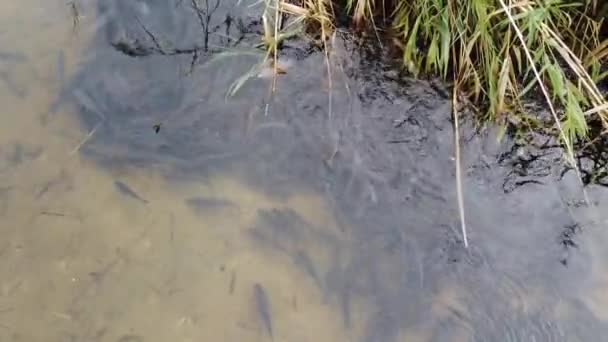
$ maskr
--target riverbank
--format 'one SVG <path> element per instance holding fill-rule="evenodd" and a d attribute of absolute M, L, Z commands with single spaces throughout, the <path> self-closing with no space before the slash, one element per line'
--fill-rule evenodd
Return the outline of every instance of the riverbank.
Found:
<path fill-rule="evenodd" d="M 317 42 L 327 55 L 331 54 L 331 37 L 338 25 L 347 25 L 393 50 L 408 75 L 416 77 L 440 77 L 454 92 L 458 108 L 470 109 L 479 123 L 490 123 L 521 132 L 536 130 L 551 131 L 565 147 L 569 160 L 573 165 L 577 148 L 588 147 L 601 138 L 603 131 L 608 128 L 608 103 L 598 85 L 607 80 L 608 42 L 606 35 L 606 6 L 592 0 L 565 4 L 558 1 L 540 1 L 512 2 L 500 0 L 471 0 L 458 2 L 438 0 L 394 1 L 357 0 L 336 1 L 318 0 L 266 0 L 262 20 L 264 24 L 263 40 L 267 48 L 267 58 L 279 58 L 281 43 L 285 40 L 302 33 Z M 530 103 L 542 103 L 549 120 L 530 108 Z M 327 67 L 330 76 L 332 67 L 328 60 Z"/>

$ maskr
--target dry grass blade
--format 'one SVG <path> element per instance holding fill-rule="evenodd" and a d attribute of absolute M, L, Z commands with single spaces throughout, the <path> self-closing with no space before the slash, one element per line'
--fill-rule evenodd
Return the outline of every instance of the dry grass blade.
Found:
<path fill-rule="evenodd" d="M 460 222 L 463 240 L 465 248 L 468 248 L 468 242 L 466 225 L 464 203 L 462 183 L 461 161 L 459 127 L 459 116 L 457 96 L 458 96 L 458 85 L 456 83 L 453 88 L 452 101 L 452 105 L 454 124 L 454 135 L 455 157 L 456 176 L 457 198 Z"/>
<path fill-rule="evenodd" d="M 279 40 L 278 42 L 279 37 L 280 15 L 280 6 L 279 4 L 280 0 L 275 0 L 275 9 L 274 20 L 275 18 L 274 25 L 274 45 L 273 54 L 274 52 L 273 61 L 273 73 L 272 92 L 274 93 L 276 90 L 276 86 L 278 71 L 278 48 Z"/>
<path fill-rule="evenodd" d="M 590 115 L 597 113 L 603 112 L 604 111 L 608 111 L 608 103 L 604 103 L 604 104 L 593 108 L 585 112 L 585 116 Z"/>
<path fill-rule="evenodd" d="M 280 8 L 282 12 L 294 15 L 301 16 L 308 16 L 310 12 L 306 8 L 302 7 L 289 3 L 285 1 L 281 1 L 280 4 Z"/>
<path fill-rule="evenodd" d="M 585 63 L 585 67 L 589 67 L 593 62 L 595 60 L 600 60 L 608 58 L 608 39 L 606 39 L 606 40 L 593 50 L 589 55 Z"/>

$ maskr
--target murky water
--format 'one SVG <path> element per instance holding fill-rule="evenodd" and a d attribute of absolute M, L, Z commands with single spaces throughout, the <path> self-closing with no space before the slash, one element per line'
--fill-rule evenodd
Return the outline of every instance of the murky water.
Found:
<path fill-rule="evenodd" d="M 493 132 L 465 132 L 465 196 L 471 248 L 464 250 L 459 230 L 455 193 L 450 101 L 427 83 L 400 78 L 373 50 L 360 50 L 346 32 L 336 35 L 329 78 L 323 55 L 303 41 L 288 41 L 282 54 L 290 66 L 278 81 L 278 91 L 269 98 L 269 79 L 257 78 L 245 84 L 233 98 L 225 99 L 231 84 L 261 58 L 250 54 L 218 58 L 224 48 L 250 51 L 259 37 L 258 11 L 245 2 L 225 1 L 207 18 L 196 13 L 205 10 L 204 1 L 75 1 L 74 7 L 61 1 L 7 1 L 0 4 L 0 95 L 4 111 L 0 134 L 0 341 L 600 341 L 608 332 L 608 232 L 602 206 L 608 202 L 608 192 L 599 186 L 586 188 L 595 206 L 583 206 L 580 186 L 570 171 L 560 180 L 558 150 L 516 149 L 508 139 L 498 143 Z"/>

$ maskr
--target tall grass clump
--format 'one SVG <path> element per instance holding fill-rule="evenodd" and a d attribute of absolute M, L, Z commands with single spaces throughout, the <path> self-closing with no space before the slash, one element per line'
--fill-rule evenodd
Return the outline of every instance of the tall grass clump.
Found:
<path fill-rule="evenodd" d="M 546 101 L 553 116 L 563 142 L 570 151 L 575 141 L 587 138 L 589 122 L 597 119 L 607 128 L 608 111 L 601 109 L 606 103 L 596 84 L 607 75 L 601 61 L 607 59 L 598 36 L 602 21 L 593 19 L 590 15 L 594 6 L 593 1 L 577 3 L 554 0 L 524 0 L 520 1 L 498 0 L 415 0 L 411 1 L 399 1 L 394 12 L 394 25 L 402 43 L 403 61 L 408 70 L 415 75 L 426 73 L 439 75 L 444 78 L 453 77 L 461 93 L 474 104 L 479 104 L 484 109 L 480 112 L 484 119 L 501 123 L 512 121 L 521 122 L 521 117 L 529 117 L 522 106 L 527 95 L 539 94 Z M 373 2 L 373 0 L 359 0 L 363 2 Z"/>

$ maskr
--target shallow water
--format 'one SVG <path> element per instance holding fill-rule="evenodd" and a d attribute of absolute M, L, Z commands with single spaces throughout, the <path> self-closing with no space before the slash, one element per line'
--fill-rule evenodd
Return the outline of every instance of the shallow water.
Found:
<path fill-rule="evenodd" d="M 452 132 L 449 100 L 427 83 L 401 78 L 372 48 L 360 50 L 346 32 L 335 36 L 331 67 L 331 111 L 328 97 L 329 79 L 322 55 L 302 41 L 287 42 L 283 57 L 290 65 L 273 97 L 268 96 L 269 79 L 256 79 L 244 85 L 234 97 L 225 99 L 229 85 L 259 59 L 249 56 L 213 59 L 227 45 L 243 50 L 258 42 L 256 10 L 225 0 L 212 16 L 206 50 L 203 29 L 189 1 L 75 1 L 79 19 L 74 21 L 73 8 L 60 1 L 8 1 L 0 5 L 0 97 L 5 111 L 0 136 L 0 340 L 15 341 L 565 341 L 600 341 L 608 332 L 608 287 L 606 216 L 600 208 L 608 201 L 606 189 L 591 186 L 586 189 L 595 206 L 581 206 L 582 191 L 571 171 L 559 179 L 559 151 L 516 147 L 507 139 L 498 143 L 492 129 L 476 136 L 470 128 L 464 132 L 465 202 L 471 247 L 463 248 L 455 198 Z M 157 36 L 162 52 L 142 27 Z"/>

